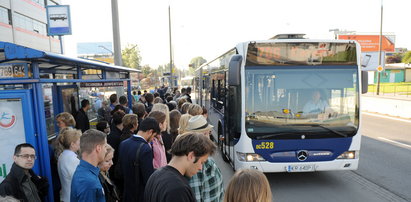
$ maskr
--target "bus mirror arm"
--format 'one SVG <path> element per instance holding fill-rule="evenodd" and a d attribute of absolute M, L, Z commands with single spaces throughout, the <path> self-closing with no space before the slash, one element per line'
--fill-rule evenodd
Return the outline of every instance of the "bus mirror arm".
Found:
<path fill-rule="evenodd" d="M 362 86 L 361 93 L 364 94 L 368 92 L 368 71 L 361 71 Z"/>
<path fill-rule="evenodd" d="M 241 55 L 233 55 L 229 63 L 229 72 L 228 81 L 228 85 L 235 86 L 239 86 L 241 81 L 240 76 L 241 64 L 243 59 Z"/>

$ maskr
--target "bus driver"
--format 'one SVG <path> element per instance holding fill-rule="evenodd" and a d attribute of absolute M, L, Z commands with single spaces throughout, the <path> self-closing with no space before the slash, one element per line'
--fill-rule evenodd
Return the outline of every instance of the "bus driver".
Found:
<path fill-rule="evenodd" d="M 303 109 L 303 113 L 306 115 L 318 114 L 325 113 L 327 108 L 328 109 L 329 109 L 329 105 L 328 104 L 325 100 L 321 99 L 321 94 L 319 90 L 315 90 L 312 94 L 312 99 L 308 101 L 305 105 Z"/>

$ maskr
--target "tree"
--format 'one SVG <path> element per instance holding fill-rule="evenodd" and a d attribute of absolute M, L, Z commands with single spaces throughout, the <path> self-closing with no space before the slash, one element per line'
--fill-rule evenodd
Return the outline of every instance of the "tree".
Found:
<path fill-rule="evenodd" d="M 162 75 L 163 76 L 164 73 L 170 73 L 170 63 L 166 63 L 168 64 L 160 65 L 157 70 L 161 78 Z M 176 76 L 177 68 L 174 63 L 172 68 L 173 72 L 172 72 L 174 76 Z"/>
<path fill-rule="evenodd" d="M 391 56 L 387 57 L 386 61 L 388 65 L 389 64 L 396 63 L 401 63 L 402 58 L 402 54 L 398 53 L 396 54 L 395 54 Z"/>
<path fill-rule="evenodd" d="M 189 71 L 192 73 L 194 73 L 195 69 L 196 69 L 202 65 L 203 64 L 207 62 L 208 61 L 203 58 L 204 57 L 199 56 L 197 57 L 196 57 L 192 59 L 191 59 L 189 67 Z"/>
<path fill-rule="evenodd" d="M 164 72 L 170 72 L 168 71 L 167 70 L 167 64 L 163 65 L 159 65 L 157 69 L 158 75 L 161 77 L 162 76 Z"/>
<path fill-rule="evenodd" d="M 149 65 L 145 65 L 141 68 L 142 74 L 143 72 L 144 77 L 147 77 L 145 78 L 149 77 L 152 72 L 151 67 Z"/>
<path fill-rule="evenodd" d="M 410 62 L 411 64 L 411 51 L 409 51 L 405 53 L 403 59 L 402 57 L 402 62 L 405 63 L 409 64 Z"/>
<path fill-rule="evenodd" d="M 135 44 L 128 44 L 126 48 L 122 51 L 122 55 L 123 65 L 124 66 L 136 69 L 140 69 L 140 65 L 141 59 L 140 52 L 137 45 Z"/>

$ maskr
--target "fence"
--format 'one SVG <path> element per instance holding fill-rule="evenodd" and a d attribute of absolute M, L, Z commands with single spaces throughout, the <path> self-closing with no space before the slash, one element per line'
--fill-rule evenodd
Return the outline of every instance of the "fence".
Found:
<path fill-rule="evenodd" d="M 411 83 L 380 83 L 380 95 L 391 96 L 396 96 L 411 97 Z M 377 93 L 377 85 L 375 84 L 373 84 L 368 86 L 368 92 L 371 94 L 376 95 Z"/>

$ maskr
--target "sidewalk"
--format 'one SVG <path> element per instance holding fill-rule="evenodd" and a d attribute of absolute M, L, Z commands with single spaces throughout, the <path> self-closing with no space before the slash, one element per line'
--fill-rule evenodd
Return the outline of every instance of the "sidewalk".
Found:
<path fill-rule="evenodd" d="M 364 94 L 361 98 L 361 106 L 363 111 L 372 112 L 402 118 L 411 119 L 411 97 L 401 96 L 380 95 L 380 96 L 375 95 L 371 94 Z"/>
<path fill-rule="evenodd" d="M 396 93 L 395 94 L 393 93 L 380 93 L 380 95 L 376 95 L 376 93 L 374 92 L 367 92 L 369 93 L 362 95 L 365 96 L 372 97 L 385 98 L 392 99 L 403 100 L 407 100 L 411 101 L 411 95 L 400 94 Z"/>

